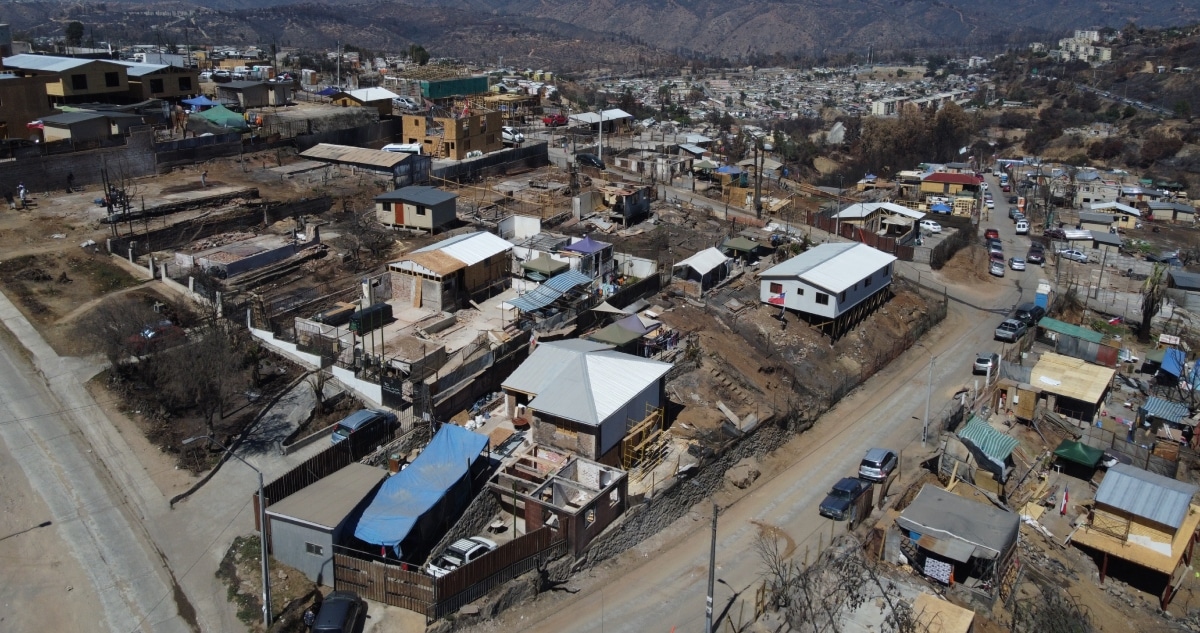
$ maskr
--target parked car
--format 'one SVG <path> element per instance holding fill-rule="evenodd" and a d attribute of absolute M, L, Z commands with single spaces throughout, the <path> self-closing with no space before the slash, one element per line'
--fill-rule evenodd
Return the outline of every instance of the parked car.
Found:
<path fill-rule="evenodd" d="M 396 427 L 398 419 L 396 415 L 387 411 L 372 409 L 362 409 L 346 417 L 336 425 L 331 435 L 331 444 L 336 444 L 363 430 L 381 425 L 385 425 L 389 427 Z"/>
<path fill-rule="evenodd" d="M 497 545 L 494 541 L 481 537 L 476 536 L 457 540 L 451 544 L 443 553 L 428 564 L 425 570 L 434 577 L 441 577 L 460 567 L 476 560 L 496 549 Z"/>
<path fill-rule="evenodd" d="M 1018 196 L 1009 196 L 1007 199 L 1008 204 L 1010 204 L 1014 205 L 1018 204 Z"/>
<path fill-rule="evenodd" d="M 1017 235 L 1027 235 L 1029 232 L 1029 223 L 1024 219 L 1022 219 L 1017 221 L 1015 229 Z"/>
<path fill-rule="evenodd" d="M 524 142 L 524 137 L 521 132 L 510 126 L 502 126 L 502 142 L 517 144 Z"/>
<path fill-rule="evenodd" d="M 212 71 L 202 71 L 199 75 L 199 80 L 202 82 L 207 82 L 211 80 L 212 76 Z"/>
<path fill-rule="evenodd" d="M 997 353 L 981 352 L 976 355 L 973 365 L 973 374 L 987 374 L 990 369 L 993 373 L 998 369 L 999 363 L 999 356 Z"/>
<path fill-rule="evenodd" d="M 1028 264 L 1044 265 L 1045 261 L 1044 256 L 1044 252 L 1041 248 L 1036 249 L 1031 247 L 1026 256 L 1025 259 Z"/>
<path fill-rule="evenodd" d="M 1035 325 L 1041 318 L 1045 316 L 1045 309 L 1031 302 L 1020 304 L 1014 313 L 1013 318 L 1022 322 L 1029 326 Z"/>
<path fill-rule="evenodd" d="M 566 125 L 568 124 L 568 120 L 566 116 L 560 113 L 561 114 L 553 114 L 545 116 L 542 120 L 544 125 L 548 127 L 556 127 Z"/>
<path fill-rule="evenodd" d="M 599 169 L 603 171 L 606 167 L 602 160 L 594 154 L 586 153 L 576 154 L 576 163 L 579 164 Z"/>
<path fill-rule="evenodd" d="M 860 463 L 859 478 L 876 482 L 885 482 L 898 465 L 898 458 L 896 453 L 888 449 L 872 448 L 865 455 Z"/>
<path fill-rule="evenodd" d="M 414 98 L 402 96 L 393 99 L 393 106 L 405 110 L 417 110 L 421 109 L 421 105 Z"/>
<path fill-rule="evenodd" d="M 1012 217 L 1015 224 L 1023 221 L 1027 221 L 1026 215 L 1018 210 Z"/>
<path fill-rule="evenodd" d="M 1001 191 L 1006 193 L 1011 192 L 1011 185 L 1007 184 L 1005 184 L 1001 186 Z"/>
<path fill-rule="evenodd" d="M 1014 257 L 1009 259 L 1009 266 L 1012 270 L 1017 271 L 1022 271 L 1026 270 L 1026 261 L 1022 258 L 1018 257 Z"/>
<path fill-rule="evenodd" d="M 846 477 L 836 483 L 819 506 L 820 515 L 839 521 L 851 519 L 851 509 L 855 501 L 870 488 L 870 484 L 860 479 Z"/>
<path fill-rule="evenodd" d="M 921 220 L 919 223 L 919 228 L 928 233 L 941 233 L 942 229 L 941 225 L 935 221 L 931 220 Z"/>
<path fill-rule="evenodd" d="M 1016 217 L 1019 212 L 1016 207 L 1009 207 L 1008 212 L 1008 217 L 1015 222 L 1016 221 Z"/>
<path fill-rule="evenodd" d="M 1085 263 L 1088 261 L 1087 255 L 1077 249 L 1061 249 L 1056 253 L 1061 257 L 1078 262 Z"/>
<path fill-rule="evenodd" d="M 364 621 L 367 610 L 365 603 L 355 592 L 345 590 L 332 592 L 322 600 L 314 621 L 310 629 L 311 633 L 349 633 L 361 630 L 360 621 Z"/>
<path fill-rule="evenodd" d="M 989 209 L 993 209 L 995 208 L 994 201 L 990 198 L 985 200 L 985 206 Z"/>
<path fill-rule="evenodd" d="M 999 233 L 997 229 L 993 228 L 988 228 L 985 232 L 985 239 L 999 239 Z"/>
<path fill-rule="evenodd" d="M 1050 239 L 1057 239 L 1061 240 L 1066 238 L 1065 231 L 1061 228 L 1054 227 L 1044 230 L 1044 236 Z"/>
<path fill-rule="evenodd" d="M 992 239 L 987 242 L 989 254 L 998 254 L 1003 255 L 1003 247 L 1002 242 L 998 239 Z"/>
<path fill-rule="evenodd" d="M 989 273 L 994 276 L 999 277 L 1005 277 L 1005 267 L 1002 259 L 998 260 L 992 260 L 989 264 Z"/>
<path fill-rule="evenodd" d="M 1007 319 L 1000 324 L 995 330 L 994 335 L 996 339 L 1002 340 L 1010 342 L 1014 342 L 1026 333 L 1028 327 L 1023 323 L 1015 319 Z"/>

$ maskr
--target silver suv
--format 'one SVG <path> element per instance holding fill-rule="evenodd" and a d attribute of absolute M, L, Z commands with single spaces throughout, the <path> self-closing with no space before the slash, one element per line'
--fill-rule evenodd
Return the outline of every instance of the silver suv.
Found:
<path fill-rule="evenodd" d="M 1000 324 L 996 329 L 994 335 L 996 339 L 1004 340 L 1010 342 L 1015 342 L 1025 334 L 1027 330 L 1027 326 L 1022 322 L 1015 319 L 1007 319 Z"/>
<path fill-rule="evenodd" d="M 460 567 L 469 563 L 496 549 L 497 545 L 494 541 L 481 537 L 476 536 L 457 540 L 448 547 L 443 554 L 428 564 L 425 570 L 434 577 L 441 577 Z"/>
<path fill-rule="evenodd" d="M 887 449 L 873 448 L 868 450 L 860 464 L 859 478 L 876 482 L 884 482 L 896 468 L 898 461 L 896 453 Z"/>

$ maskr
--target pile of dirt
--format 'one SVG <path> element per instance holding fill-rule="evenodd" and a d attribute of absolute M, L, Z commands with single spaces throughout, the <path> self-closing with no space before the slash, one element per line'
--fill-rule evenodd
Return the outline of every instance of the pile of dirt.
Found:
<path fill-rule="evenodd" d="M 988 252 L 981 244 L 971 244 L 956 253 L 940 272 L 946 282 L 952 284 L 985 282 L 989 283 L 996 279 L 988 273 Z"/>

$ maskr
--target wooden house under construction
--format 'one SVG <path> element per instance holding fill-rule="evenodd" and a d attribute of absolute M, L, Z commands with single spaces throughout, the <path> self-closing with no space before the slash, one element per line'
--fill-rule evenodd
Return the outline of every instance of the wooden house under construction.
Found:
<path fill-rule="evenodd" d="M 402 135 L 404 143 L 421 143 L 425 153 L 435 158 L 446 158 L 461 161 L 473 152 L 486 153 L 503 149 L 503 144 L 501 132 L 502 118 L 500 113 L 470 108 L 448 110 L 434 107 L 428 114 L 402 115 Z"/>

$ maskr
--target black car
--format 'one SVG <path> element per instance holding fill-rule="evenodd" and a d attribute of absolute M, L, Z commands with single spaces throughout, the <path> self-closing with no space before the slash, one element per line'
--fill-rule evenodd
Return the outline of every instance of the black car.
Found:
<path fill-rule="evenodd" d="M 1031 248 L 1026 255 L 1025 260 L 1029 264 L 1045 265 L 1044 251 L 1040 248 Z"/>
<path fill-rule="evenodd" d="M 576 160 L 577 164 L 593 167 L 601 170 L 605 170 L 606 166 L 602 160 L 596 155 L 588 153 L 576 154 Z"/>
<path fill-rule="evenodd" d="M 342 633 L 361 632 L 367 611 L 366 605 L 356 593 L 349 591 L 336 591 L 329 594 L 322 602 L 310 630 L 314 633 Z"/>
<path fill-rule="evenodd" d="M 856 500 L 869 489 L 871 483 L 857 478 L 844 478 L 836 483 L 819 506 L 819 514 L 837 521 L 850 519 L 852 515 L 851 510 Z"/>
<path fill-rule="evenodd" d="M 1007 199 L 1008 204 L 1014 204 L 1012 205 L 1018 204 L 1018 196 L 1009 196 Z"/>
<path fill-rule="evenodd" d="M 1027 326 L 1031 327 L 1040 321 L 1041 318 L 1045 316 L 1045 309 L 1033 303 L 1024 303 L 1018 307 L 1014 314 L 1013 318 L 1022 322 Z"/>

